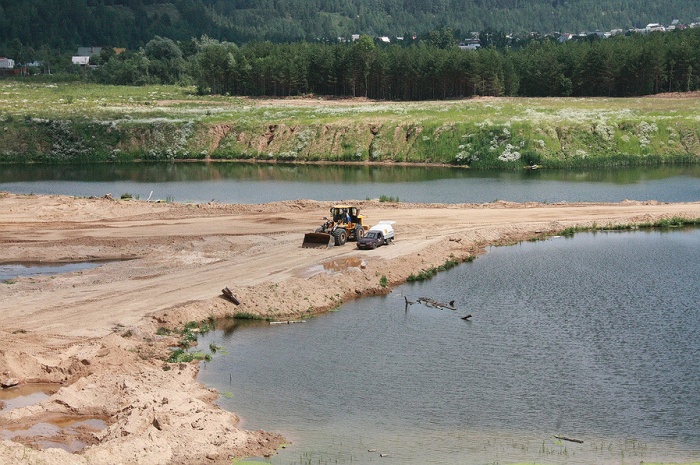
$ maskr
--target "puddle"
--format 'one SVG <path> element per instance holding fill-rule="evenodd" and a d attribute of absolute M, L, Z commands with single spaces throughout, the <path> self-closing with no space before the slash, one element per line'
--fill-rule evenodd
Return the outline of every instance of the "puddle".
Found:
<path fill-rule="evenodd" d="M 38 383 L 36 384 L 27 384 L 0 390 L 0 412 L 3 412 L 18 408 L 34 405 L 47 398 L 58 391 L 61 386 L 60 384 Z"/>
<path fill-rule="evenodd" d="M 59 448 L 72 453 L 77 452 L 94 442 L 93 433 L 106 429 L 108 425 L 103 418 L 89 416 L 59 415 L 31 425 L 20 422 L 9 424 L 0 430 L 0 439 L 9 440 L 38 447 L 42 449 Z M 23 385 L 0 390 L 0 414 L 19 408 L 34 405 L 48 398 L 60 389 L 61 384 L 38 383 Z"/>
<path fill-rule="evenodd" d="M 7 440 L 12 440 L 17 438 L 38 436 L 47 437 L 57 436 L 61 431 L 61 428 L 55 425 L 48 423 L 39 423 L 25 429 L 11 430 L 2 430 L 2 437 Z"/>
<path fill-rule="evenodd" d="M 85 428 L 96 431 L 107 428 L 107 423 L 102 419 L 94 417 L 72 417 L 61 417 L 50 422 L 51 424 L 64 429 L 70 429 Z"/>
<path fill-rule="evenodd" d="M 107 424 L 103 419 L 92 417 L 61 416 L 51 420 L 35 424 L 28 428 L 20 429 L 6 429 L 0 431 L 0 438 L 38 447 L 42 449 L 59 448 L 71 453 L 78 452 L 92 443 L 92 433 L 107 429 Z"/>
<path fill-rule="evenodd" d="M 337 259 L 330 260 L 319 265 L 315 265 L 300 273 L 301 277 L 308 278 L 320 273 L 326 273 L 330 274 L 336 272 L 341 272 L 353 268 L 362 269 L 366 264 L 364 259 L 357 257 L 349 257 L 351 258 Z"/>
<path fill-rule="evenodd" d="M 57 263 L 28 262 L 24 263 L 0 264 L 0 282 L 15 279 L 20 277 L 53 275 L 77 271 L 93 269 L 107 262 L 103 261 L 98 261 L 96 262 Z"/>

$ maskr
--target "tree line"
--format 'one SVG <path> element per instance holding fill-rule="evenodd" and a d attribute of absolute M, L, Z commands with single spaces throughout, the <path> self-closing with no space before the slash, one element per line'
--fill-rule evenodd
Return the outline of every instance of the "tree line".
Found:
<path fill-rule="evenodd" d="M 410 46 L 382 45 L 365 36 L 350 44 L 301 42 L 286 44 L 252 42 L 241 46 L 204 37 L 183 43 L 160 37 L 151 40 L 140 50 L 116 55 L 107 49 L 102 57 L 103 64 L 85 77 L 104 84 L 137 85 L 157 83 L 195 85 L 200 94 L 283 97 L 306 95 L 319 95 L 339 97 L 363 97 L 386 100 L 427 100 L 460 98 L 474 96 L 597 96 L 620 97 L 646 95 L 664 92 L 686 92 L 700 89 L 700 28 L 670 33 L 635 34 L 602 40 L 591 37 L 587 40 L 559 43 L 550 39 L 532 40 L 517 48 L 488 46 L 474 51 L 465 51 L 452 44 L 444 44 L 436 33 L 434 42 L 420 41 Z"/>

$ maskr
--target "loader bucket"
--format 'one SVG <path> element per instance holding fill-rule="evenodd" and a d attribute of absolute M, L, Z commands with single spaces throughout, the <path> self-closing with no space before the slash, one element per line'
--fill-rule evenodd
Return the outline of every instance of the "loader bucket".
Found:
<path fill-rule="evenodd" d="M 304 240 L 302 246 L 304 248 L 331 248 L 334 244 L 334 238 L 331 234 L 323 233 L 308 233 L 304 235 Z"/>

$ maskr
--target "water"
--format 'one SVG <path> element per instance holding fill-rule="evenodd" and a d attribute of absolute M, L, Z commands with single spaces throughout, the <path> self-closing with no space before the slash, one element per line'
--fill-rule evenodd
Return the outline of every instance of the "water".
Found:
<path fill-rule="evenodd" d="M 11 280 L 15 278 L 21 277 L 43 275 L 51 275 L 91 269 L 101 265 L 105 262 L 89 262 L 67 263 L 37 263 L 34 262 L 25 264 L 0 264 L 0 282 Z"/>
<path fill-rule="evenodd" d="M 388 296 L 363 299 L 343 305 L 341 310 L 294 325 L 237 324 L 224 331 L 211 332 L 199 345 L 206 350 L 211 341 L 228 349 L 203 366 L 199 379 L 223 393 L 220 404 L 242 416 L 242 427 L 282 432 L 293 444 L 270 460 L 275 464 L 302 463 L 402 463 L 467 464 L 527 462 L 566 464 L 633 463 L 656 461 L 697 462 L 700 458 L 700 280 L 700 229 L 671 232 L 591 233 L 495 249 L 471 263 L 464 264 L 429 281 L 401 286 Z M 456 300 L 457 312 L 414 304 L 405 309 L 404 295 L 413 300 L 422 295 L 442 301 Z M 583 444 L 556 440 L 554 434 L 584 440 Z M 472 322 L 459 317 L 471 312 Z"/>
<path fill-rule="evenodd" d="M 0 411 L 7 411 L 22 407 L 34 405 L 46 399 L 51 395 L 58 391 L 61 385 L 45 383 L 33 383 L 0 390 Z"/>
<path fill-rule="evenodd" d="M 550 203 L 564 201 L 618 202 L 624 200 L 655 200 L 667 202 L 700 201 L 700 165 L 575 171 L 528 170 L 497 172 L 431 167 L 273 165 L 260 165 L 240 163 L 207 163 L 145 164 L 56 165 L 0 165 L 0 190 L 18 193 L 59 194 L 85 197 L 112 194 L 115 198 L 127 193 L 143 200 L 148 198 L 184 202 L 260 203 L 291 199 L 311 199 L 323 201 L 393 197 L 405 202 L 480 203 L 502 200 L 520 202 L 536 201 Z"/>

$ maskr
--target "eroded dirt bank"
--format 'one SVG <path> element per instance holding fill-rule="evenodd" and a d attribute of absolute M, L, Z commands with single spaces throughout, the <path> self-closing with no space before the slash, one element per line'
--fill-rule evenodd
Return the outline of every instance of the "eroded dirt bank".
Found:
<path fill-rule="evenodd" d="M 20 278 L 0 285 L 0 383 L 62 383 L 58 391 L 33 405 L 0 411 L 0 463 L 184 463 L 229 463 L 231 457 L 271 455 L 285 440 L 275 433 L 238 429 L 236 416 L 213 405 L 217 394 L 196 383 L 196 364 L 164 364 L 174 338 L 155 334 L 160 327 L 181 328 L 186 322 L 249 313 L 280 320 L 321 312 L 359 296 L 388 292 L 379 282 L 385 275 L 390 287 L 416 272 L 479 253 L 486 246 L 555 233 L 567 227 L 652 222 L 668 217 L 700 218 L 700 203 L 668 204 L 653 202 L 624 202 L 617 204 L 501 204 L 465 205 L 392 204 L 369 201 L 356 202 L 372 224 L 382 220 L 396 220 L 396 244 L 371 251 L 358 251 L 352 243 L 326 250 L 301 248 L 303 234 L 319 225 L 330 203 L 301 200 L 258 205 L 170 204 L 49 196 L 28 196 L 0 193 L 0 263 L 112 260 L 95 269 L 52 276 Z M 238 307 L 220 296 L 222 287 L 230 287 L 242 302 Z M 73 445 L 81 451 L 74 455 L 59 448 L 36 450 L 35 445 Z M 70 428 L 40 428 L 44 425 L 81 424 Z M 364 267 L 341 265 L 363 261 Z M 81 419 L 100 420 L 96 423 L 80 423 Z"/>

